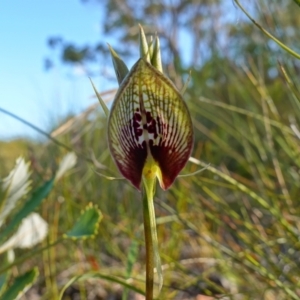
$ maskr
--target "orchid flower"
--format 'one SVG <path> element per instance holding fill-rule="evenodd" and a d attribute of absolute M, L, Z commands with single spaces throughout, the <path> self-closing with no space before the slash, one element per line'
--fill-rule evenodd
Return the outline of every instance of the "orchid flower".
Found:
<path fill-rule="evenodd" d="M 140 26 L 140 58 L 129 71 L 126 65 L 113 49 L 109 46 L 119 86 L 111 109 L 108 118 L 108 141 L 111 154 L 121 174 L 132 183 L 132 185 L 143 192 L 144 216 L 144 224 L 146 247 L 146 300 L 153 299 L 153 269 L 155 265 L 157 271 L 160 289 L 162 285 L 162 274 L 159 255 L 153 201 L 157 177 L 161 187 L 164 191 L 170 187 L 190 157 L 193 144 L 193 130 L 190 114 L 181 94 L 170 80 L 163 74 L 162 67 L 159 41 L 158 37 L 148 43 L 142 28 Z M 108 110 L 93 84 L 95 92 L 104 111 L 108 115 Z"/>
<path fill-rule="evenodd" d="M 142 56 L 127 74 L 121 83 L 109 115 L 108 124 L 108 138 L 110 150 L 116 164 L 122 175 L 130 181 L 140 191 L 142 179 L 151 179 L 157 177 L 161 187 L 165 190 L 169 188 L 190 157 L 193 141 L 192 123 L 188 109 L 180 93 L 173 84 L 155 65 L 151 64 L 151 59 Z"/>

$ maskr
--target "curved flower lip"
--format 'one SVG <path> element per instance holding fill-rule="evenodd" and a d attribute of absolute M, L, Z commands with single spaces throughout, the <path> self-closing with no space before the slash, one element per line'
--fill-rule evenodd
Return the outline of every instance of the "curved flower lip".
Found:
<path fill-rule="evenodd" d="M 108 125 L 108 137 L 109 147 L 116 164 L 122 175 L 130 181 L 136 188 L 140 190 L 143 170 L 146 162 L 150 159 L 158 166 L 160 171 L 158 175 L 162 189 L 166 190 L 171 186 L 178 174 L 185 165 L 191 153 L 193 145 L 193 129 L 190 115 L 186 105 L 180 93 L 169 79 L 156 69 L 144 59 L 140 58 L 123 80 L 117 93 L 109 116 Z"/>

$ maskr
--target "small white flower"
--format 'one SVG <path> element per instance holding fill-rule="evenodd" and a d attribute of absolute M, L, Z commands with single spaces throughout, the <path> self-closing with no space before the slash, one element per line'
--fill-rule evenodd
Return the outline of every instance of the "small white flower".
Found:
<path fill-rule="evenodd" d="M 30 188 L 30 181 L 28 180 L 30 175 L 29 168 L 29 162 L 25 163 L 24 159 L 20 157 L 16 161 L 16 166 L 4 180 L 3 180 L 1 188 L 4 194 L 4 199 L 2 199 L 2 204 L 0 208 L 0 227 L 5 220 L 5 219 L 14 208 L 19 200 L 26 195 Z"/>
<path fill-rule="evenodd" d="M 57 173 L 56 171 L 55 181 L 57 181 L 69 170 L 74 167 L 77 161 L 77 158 L 74 152 L 70 152 L 66 154 L 61 161 Z"/>
<path fill-rule="evenodd" d="M 23 219 L 18 229 L 15 234 L 0 247 L 0 253 L 2 253 L 9 250 L 13 250 L 15 248 L 30 248 L 34 246 L 43 240 L 46 236 L 48 232 L 48 223 L 37 213 L 32 213 Z"/>

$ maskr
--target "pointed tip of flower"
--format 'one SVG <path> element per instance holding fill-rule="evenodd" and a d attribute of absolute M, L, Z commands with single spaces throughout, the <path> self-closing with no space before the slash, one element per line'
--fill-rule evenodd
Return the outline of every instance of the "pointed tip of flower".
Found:
<path fill-rule="evenodd" d="M 160 46 L 160 42 L 158 36 L 156 35 L 154 40 L 153 43 L 153 52 L 151 58 L 151 64 L 158 70 L 162 73 L 163 73 L 161 57 Z"/>
<path fill-rule="evenodd" d="M 139 25 L 139 29 L 140 47 L 140 58 L 144 58 L 149 64 L 150 62 L 150 53 L 148 44 L 147 39 L 145 35 L 145 33 L 140 23 Z"/>
<path fill-rule="evenodd" d="M 154 47 L 154 40 L 152 35 L 151 34 L 148 45 L 149 49 L 150 62 L 151 61 L 152 63 L 152 59 Z"/>
<path fill-rule="evenodd" d="M 119 85 L 120 85 L 128 73 L 129 71 L 125 63 L 119 56 L 113 48 L 107 43 L 109 50 L 111 54 L 112 59 L 114 68 Z"/>

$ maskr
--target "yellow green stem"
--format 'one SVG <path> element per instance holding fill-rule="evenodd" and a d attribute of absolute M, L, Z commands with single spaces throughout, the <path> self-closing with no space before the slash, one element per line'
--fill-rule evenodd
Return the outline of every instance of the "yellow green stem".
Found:
<path fill-rule="evenodd" d="M 149 203 L 147 198 L 147 194 L 144 190 L 143 193 L 143 206 L 144 228 L 145 241 L 146 255 L 146 300 L 151 300 L 153 299 L 154 277 L 154 262 L 153 243 L 151 231 L 151 227 L 150 212 Z"/>
<path fill-rule="evenodd" d="M 155 266 L 158 277 L 159 292 L 160 291 L 163 283 L 161 264 L 158 249 L 158 243 L 156 227 L 156 223 L 153 197 L 154 199 L 154 194 L 156 178 L 147 178 L 143 177 L 143 182 L 144 186 L 143 193 L 143 206 L 144 228 L 145 241 L 146 253 L 146 300 L 153 300 L 154 280 L 154 268 Z"/>

